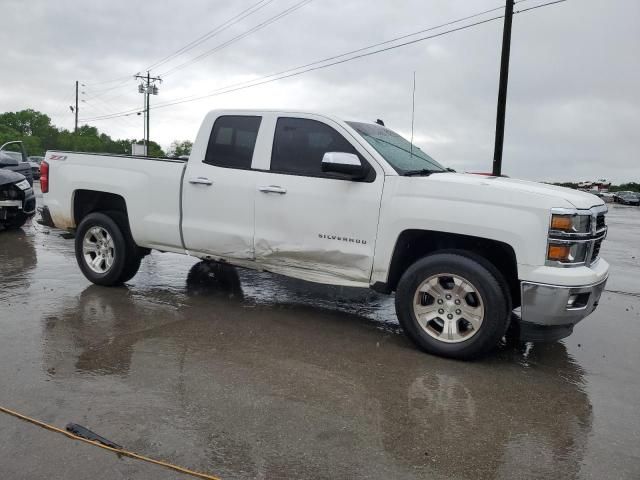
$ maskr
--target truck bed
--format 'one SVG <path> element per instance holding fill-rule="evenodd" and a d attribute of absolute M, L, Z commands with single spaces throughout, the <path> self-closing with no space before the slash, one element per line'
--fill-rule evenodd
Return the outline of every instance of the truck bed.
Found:
<path fill-rule="evenodd" d="M 50 166 L 49 181 L 50 186 L 47 201 L 53 221 L 58 228 L 73 228 L 77 226 L 73 215 L 75 202 L 82 198 L 82 190 L 118 195 L 125 201 L 133 237 L 138 246 L 163 250 L 182 250 L 182 243 L 180 237 L 180 206 L 181 180 L 186 163 L 184 159 L 144 157 L 140 156 L 59 151 L 48 151 L 45 159 Z"/>

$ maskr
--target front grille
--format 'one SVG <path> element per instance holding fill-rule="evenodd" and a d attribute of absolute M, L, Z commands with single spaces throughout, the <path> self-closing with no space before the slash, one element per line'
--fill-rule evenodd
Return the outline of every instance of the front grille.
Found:
<path fill-rule="evenodd" d="M 602 243 L 604 239 L 600 239 L 596 241 L 595 241 L 592 252 L 590 263 L 592 263 L 596 260 L 598 259 Z"/>
<path fill-rule="evenodd" d="M 0 200 L 21 200 L 23 197 L 22 190 L 21 192 L 18 188 L 11 184 L 5 185 L 0 188 Z"/>
<path fill-rule="evenodd" d="M 604 228 L 605 226 L 605 215 L 603 214 L 599 214 L 596 219 L 596 230 L 598 231 Z"/>

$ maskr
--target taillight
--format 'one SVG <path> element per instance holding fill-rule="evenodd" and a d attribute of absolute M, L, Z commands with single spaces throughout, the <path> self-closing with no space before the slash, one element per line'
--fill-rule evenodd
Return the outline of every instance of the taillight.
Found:
<path fill-rule="evenodd" d="M 42 193 L 47 193 L 49 189 L 49 165 L 46 161 L 42 161 L 40 167 L 40 187 Z"/>

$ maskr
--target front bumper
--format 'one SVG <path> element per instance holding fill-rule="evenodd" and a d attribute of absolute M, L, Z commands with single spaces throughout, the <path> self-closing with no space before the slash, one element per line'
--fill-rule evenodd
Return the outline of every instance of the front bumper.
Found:
<path fill-rule="evenodd" d="M 22 199 L 0 200 L 0 220 L 6 220 L 20 214 L 30 216 L 35 214 L 36 206 L 36 200 L 32 189 L 30 188 L 24 192 L 24 196 Z"/>
<path fill-rule="evenodd" d="M 594 284 L 579 286 L 564 286 L 544 284 L 522 281 L 521 286 L 522 301 L 521 310 L 521 327 L 523 340 L 555 340 L 571 335 L 574 325 L 593 312 L 596 308 L 606 284 L 607 278 Z"/>

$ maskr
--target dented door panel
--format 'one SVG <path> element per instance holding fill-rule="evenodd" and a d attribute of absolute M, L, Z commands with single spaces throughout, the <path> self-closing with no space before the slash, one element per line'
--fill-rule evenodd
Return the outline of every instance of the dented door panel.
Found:
<path fill-rule="evenodd" d="M 258 185 L 265 183 L 286 189 L 286 194 L 256 193 L 256 230 L 254 242 L 256 261 L 275 271 L 285 269 L 315 271 L 319 274 L 349 282 L 368 283 L 372 269 L 381 194 L 384 177 L 380 174 L 374 183 L 359 182 L 259 172 Z"/>

